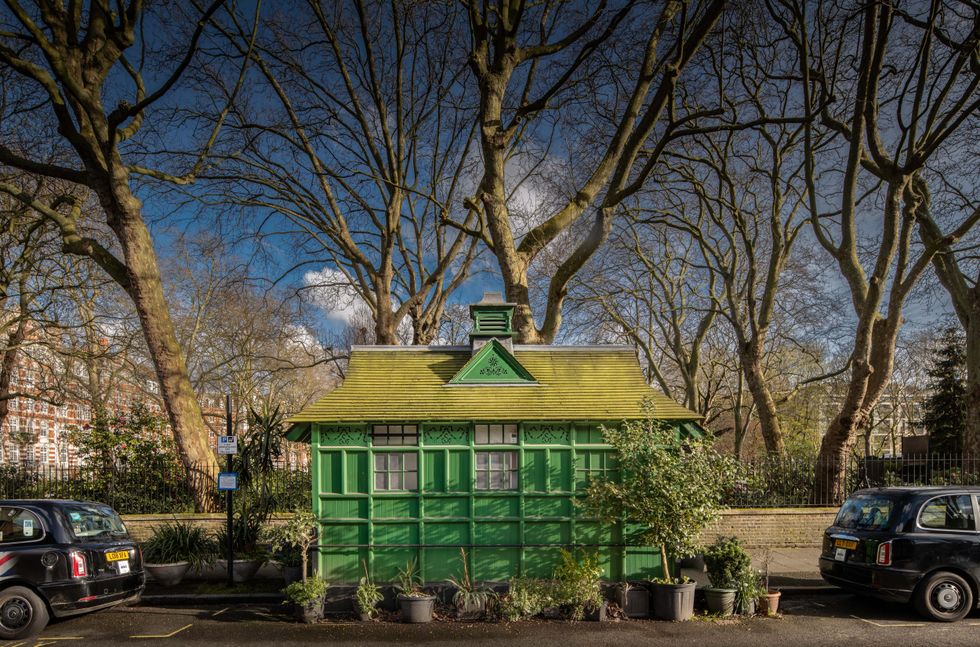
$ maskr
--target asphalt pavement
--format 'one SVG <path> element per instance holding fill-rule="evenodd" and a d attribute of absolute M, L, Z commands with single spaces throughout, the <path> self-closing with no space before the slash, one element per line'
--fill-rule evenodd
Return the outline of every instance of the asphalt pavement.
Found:
<path fill-rule="evenodd" d="M 202 605 L 173 608 L 143 606 L 116 609 L 52 623 L 39 637 L 30 641 L 0 641 L 0 647 L 31 647 L 89 645 L 105 646 L 150 644 L 157 645 L 308 645 L 328 643 L 350 645 L 463 645 L 470 647 L 531 644 L 535 647 L 590 647 L 657 644 L 699 644 L 732 647 L 776 647 L 816 645 L 897 647 L 902 645 L 955 647 L 980 645 L 980 613 L 958 623 L 944 624 L 925 621 L 908 608 L 843 594 L 791 596 L 782 602 L 783 617 L 742 619 L 699 619 L 682 623 L 636 620 L 603 623 L 546 621 L 534 621 L 508 624 L 441 622 L 419 625 L 331 620 L 313 626 L 298 624 L 279 605 Z"/>

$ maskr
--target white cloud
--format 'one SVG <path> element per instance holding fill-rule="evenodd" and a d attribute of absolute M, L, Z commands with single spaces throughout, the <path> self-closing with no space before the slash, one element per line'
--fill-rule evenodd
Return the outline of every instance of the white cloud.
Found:
<path fill-rule="evenodd" d="M 308 287 L 307 296 L 310 301 L 319 307 L 326 313 L 328 318 L 345 323 L 350 323 L 356 316 L 359 311 L 367 307 L 365 303 L 344 274 L 337 269 L 326 267 L 321 270 L 307 272 L 304 276 L 304 284 Z"/>

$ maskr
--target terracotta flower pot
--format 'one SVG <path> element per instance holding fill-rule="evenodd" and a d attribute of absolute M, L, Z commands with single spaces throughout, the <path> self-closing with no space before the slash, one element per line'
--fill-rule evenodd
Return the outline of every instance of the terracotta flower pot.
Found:
<path fill-rule="evenodd" d="M 779 601 L 781 596 L 781 592 L 777 591 L 763 594 L 758 598 L 758 612 L 765 615 L 775 615 L 778 611 Z"/>

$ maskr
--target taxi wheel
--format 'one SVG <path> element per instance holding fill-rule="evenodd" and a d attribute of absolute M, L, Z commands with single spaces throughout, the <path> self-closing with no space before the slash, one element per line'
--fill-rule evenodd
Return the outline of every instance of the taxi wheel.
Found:
<path fill-rule="evenodd" d="M 43 600 L 33 590 L 23 587 L 15 586 L 0 590 L 0 639 L 11 640 L 35 635 L 44 629 L 49 619 L 47 608 Z"/>
<path fill-rule="evenodd" d="M 921 583 L 916 592 L 914 604 L 919 613 L 933 620 L 948 622 L 960 620 L 973 610 L 974 602 L 972 589 L 965 579 L 955 573 L 947 572 L 936 572 Z"/>

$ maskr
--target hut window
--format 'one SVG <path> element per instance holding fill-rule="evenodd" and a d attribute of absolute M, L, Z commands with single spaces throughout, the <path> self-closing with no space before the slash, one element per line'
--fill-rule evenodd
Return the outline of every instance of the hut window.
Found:
<path fill-rule="evenodd" d="M 517 490 L 517 473 L 518 463 L 517 452 L 512 451 L 488 452 L 481 451 L 475 453 L 476 463 L 476 490 Z"/>
<path fill-rule="evenodd" d="M 475 444 L 518 444 L 517 424 L 475 424 Z"/>
<path fill-rule="evenodd" d="M 418 429 L 417 425 L 372 425 L 372 444 L 375 446 L 414 446 L 418 445 Z"/>
<path fill-rule="evenodd" d="M 418 489 L 418 455 L 413 452 L 388 452 L 374 454 L 374 491 L 413 491 Z"/>

